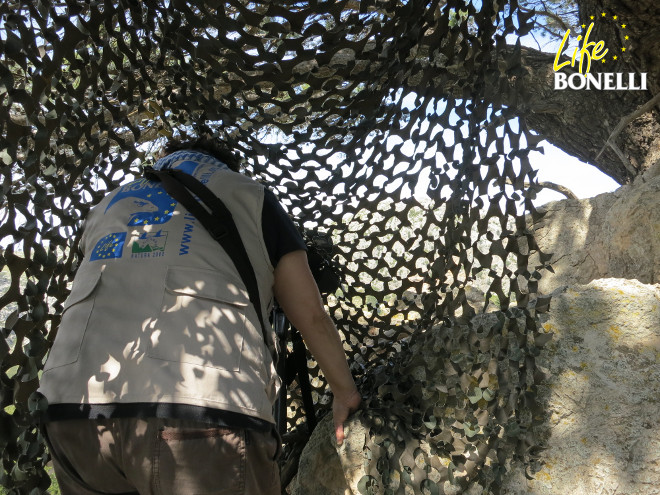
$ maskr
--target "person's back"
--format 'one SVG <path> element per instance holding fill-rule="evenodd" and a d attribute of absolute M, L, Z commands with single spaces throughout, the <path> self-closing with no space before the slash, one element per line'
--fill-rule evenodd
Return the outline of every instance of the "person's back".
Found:
<path fill-rule="evenodd" d="M 105 417 L 111 407 L 113 415 L 122 415 L 121 409 L 128 407 L 133 415 L 138 404 L 143 403 L 150 410 L 181 404 L 212 409 L 188 415 L 186 419 L 199 419 L 218 410 L 231 411 L 273 422 L 270 405 L 275 396 L 276 377 L 270 351 L 274 343 L 272 331 L 265 343 L 255 309 L 250 303 L 241 279 L 231 260 L 197 220 L 165 192 L 160 183 L 141 178 L 109 194 L 88 216 L 82 241 L 85 257 L 77 273 L 73 290 L 65 305 L 58 338 L 46 363 L 41 388 L 51 405 L 62 404 L 49 409 L 72 418 L 84 397 L 86 417 L 94 417 L 94 407 Z M 264 198 L 263 186 L 219 164 L 208 155 L 179 151 L 170 156 L 173 168 L 182 170 L 199 179 L 223 200 L 232 213 L 256 275 L 262 299 L 262 317 L 266 322 L 272 295 L 273 273 L 260 224 Z"/>
<path fill-rule="evenodd" d="M 158 168 L 177 168 L 205 183 L 225 204 L 232 214 L 256 277 L 261 308 L 251 305 L 246 287 L 232 260 L 194 216 L 168 194 L 160 183 L 141 178 L 110 193 L 88 216 L 81 244 L 85 254 L 65 307 L 55 343 L 46 363 L 40 389 L 49 401 L 45 430 L 63 493 L 151 493 L 155 483 L 170 493 L 210 492 L 208 484 L 231 475 L 250 493 L 280 493 L 275 457 L 279 442 L 273 427 L 272 407 L 279 383 L 274 364 L 275 335 L 259 323 L 267 320 L 274 295 L 313 349 L 317 338 L 324 352 L 318 361 L 343 399 L 334 408 L 339 424 L 360 403 L 336 331 L 328 321 L 307 267 L 303 242 L 285 213 L 263 186 L 231 170 L 210 153 L 183 149 L 158 161 Z M 209 463 L 222 463 L 225 469 L 213 474 L 203 473 Z M 87 440 L 65 440 L 72 431 L 87 431 Z M 236 462 L 249 468 L 236 471 Z"/>

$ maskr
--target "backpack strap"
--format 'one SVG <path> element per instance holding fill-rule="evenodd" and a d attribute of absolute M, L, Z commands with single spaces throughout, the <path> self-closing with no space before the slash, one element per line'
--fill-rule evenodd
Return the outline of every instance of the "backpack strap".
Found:
<path fill-rule="evenodd" d="M 231 213 L 219 197 L 214 194 L 210 189 L 194 177 L 182 171 L 174 169 L 158 170 L 146 167 L 144 174 L 146 178 L 153 180 L 160 181 L 167 193 L 184 206 L 192 215 L 196 217 L 214 239 L 219 243 L 229 256 L 234 264 L 247 290 L 249 299 L 256 311 L 261 327 L 263 338 L 271 354 L 275 360 L 274 344 L 269 344 L 266 329 L 263 318 L 257 280 L 242 239 L 234 221 Z"/>

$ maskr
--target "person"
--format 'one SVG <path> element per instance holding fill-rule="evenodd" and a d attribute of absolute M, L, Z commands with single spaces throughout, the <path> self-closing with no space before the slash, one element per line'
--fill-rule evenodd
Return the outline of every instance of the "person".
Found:
<path fill-rule="evenodd" d="M 194 217 L 165 191 L 161 182 L 140 178 L 111 192 L 87 215 L 81 239 L 83 257 L 64 308 L 55 341 L 46 361 L 39 390 L 48 400 L 43 429 L 62 494 L 130 493 L 135 494 L 218 494 L 279 495 L 281 490 L 277 463 L 280 441 L 275 431 L 272 410 L 280 381 L 275 370 L 277 340 L 270 327 L 264 335 L 257 313 L 267 322 L 274 297 L 292 324 L 298 329 L 332 389 L 336 442 L 344 441 L 343 422 L 360 406 L 360 396 L 351 376 L 339 334 L 323 303 L 308 265 L 305 243 L 273 194 L 261 184 L 239 173 L 237 160 L 213 140 L 202 138 L 191 142 L 170 144 L 154 169 L 177 169 L 197 178 L 221 198 L 233 216 L 257 280 L 262 307 L 252 305 L 239 273 L 227 254 Z"/>

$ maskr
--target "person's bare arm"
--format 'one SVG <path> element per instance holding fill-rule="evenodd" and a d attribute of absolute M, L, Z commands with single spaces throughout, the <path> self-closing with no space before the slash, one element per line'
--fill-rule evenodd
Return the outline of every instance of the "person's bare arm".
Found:
<path fill-rule="evenodd" d="M 336 438 L 339 445 L 343 444 L 344 436 L 343 424 L 351 413 L 359 407 L 361 399 L 349 369 L 342 343 L 334 323 L 325 310 L 318 289 L 308 265 L 306 251 L 299 250 L 288 253 L 280 259 L 275 270 L 274 293 L 277 300 L 292 325 L 299 330 L 307 346 L 323 372 L 333 393 L 333 414 Z"/>

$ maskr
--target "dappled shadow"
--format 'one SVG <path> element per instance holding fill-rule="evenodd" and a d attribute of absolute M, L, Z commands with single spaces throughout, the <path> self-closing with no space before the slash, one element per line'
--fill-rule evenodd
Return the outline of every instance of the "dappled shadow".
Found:
<path fill-rule="evenodd" d="M 56 340 L 47 360 L 41 381 L 43 393 L 54 403 L 91 404 L 142 402 L 149 403 L 181 403 L 245 413 L 271 421 L 270 403 L 275 399 L 276 377 L 274 363 L 269 348 L 276 337 L 269 331 L 265 340 L 256 312 L 227 254 L 219 250 L 212 265 L 196 259 L 183 258 L 174 241 L 161 260 L 148 264 L 141 258 L 105 262 L 92 252 L 79 268 L 71 294 L 66 303 Z M 184 215 L 176 211 L 170 224 L 171 230 L 183 230 Z"/>
<path fill-rule="evenodd" d="M 350 486 L 354 493 L 396 491 L 408 486 L 419 491 L 424 487 L 432 493 L 463 493 L 492 486 L 509 495 L 569 493 L 578 495 L 652 493 L 658 482 L 657 473 L 648 467 L 657 465 L 660 440 L 656 432 L 660 417 L 656 408 L 660 370 L 660 287 L 646 286 L 634 281 L 610 279 L 597 281 L 589 286 L 576 286 L 554 293 L 550 310 L 541 317 L 543 324 L 536 343 L 546 345 L 541 349 L 527 348 L 538 366 L 532 383 L 529 371 L 511 359 L 520 353 L 513 339 L 503 338 L 517 327 L 513 322 L 502 324 L 498 312 L 478 316 L 471 325 L 438 327 L 416 336 L 389 365 L 375 368 L 366 376 L 363 385 L 370 407 L 351 420 L 348 444 L 334 452 L 330 421 L 322 422 L 303 457 L 301 471 L 293 493 L 303 495 L 315 485 L 316 473 L 327 468 L 332 475 L 320 478 L 329 493 L 339 493 Z M 495 345 L 508 345 L 507 359 L 477 363 Z M 494 438 L 487 432 L 500 432 Z M 497 476 L 504 476 L 500 486 Z"/>
<path fill-rule="evenodd" d="M 10 432 L 2 461 L 11 466 L 20 457 L 22 471 L 8 477 L 8 484 L 28 486 L 38 474 L 41 454 L 36 436 L 23 443 L 19 438 L 35 420 L 28 398 L 35 389 L 79 260 L 75 254 L 82 221 L 92 205 L 151 163 L 164 137 L 206 134 L 219 138 L 244 158 L 245 173 L 267 184 L 301 225 L 320 229 L 333 237 L 347 279 L 328 306 L 346 339 L 349 358 L 361 373 L 366 366 L 387 365 L 415 330 L 473 314 L 464 287 L 481 272 L 487 273 L 486 300 L 496 295 L 503 309 L 511 306 L 512 294 L 523 307 L 539 274 L 528 266 L 534 243 L 520 210 L 534 210 L 523 186 L 535 178 L 527 155 L 542 138 L 531 132 L 509 103 L 526 104 L 520 51 L 501 42 L 532 29 L 531 14 L 503 3 L 467 2 L 458 7 L 442 2 L 302 2 L 287 8 L 272 2 L 249 8 L 239 0 L 216 4 L 159 1 L 86 3 L 70 1 L 38 6 L 28 0 L 0 6 L 6 27 L 0 50 L 7 105 L 0 107 L 4 215 L 0 233 L 3 248 L 2 265 L 11 269 L 11 288 L 0 298 L 0 307 L 15 301 L 18 313 L 4 326 L 17 337 L 11 354 L 2 349 L 0 427 Z M 105 366 L 96 370 L 91 384 L 101 392 L 126 382 L 164 341 L 154 314 L 127 349 L 95 348 Z M 214 379 L 229 371 L 208 366 L 217 349 L 239 345 L 218 335 L 199 337 L 194 319 L 177 344 L 179 352 L 198 359 L 179 369 L 160 358 L 162 373 L 172 373 L 171 381 Z M 488 250 L 477 252 L 479 237 L 487 236 L 491 219 L 502 227 Z M 160 377 L 142 377 L 142 387 L 159 397 Z M 312 366 L 310 373 L 317 392 L 325 390 L 323 376 Z M 223 318 L 222 311 L 193 310 L 207 321 Z M 295 403 L 289 427 L 303 416 Z M 516 286 L 519 279 L 532 280 L 528 291 Z M 533 332 L 534 317 L 524 323 Z M 412 198 L 422 194 L 428 203 Z"/>
<path fill-rule="evenodd" d="M 587 286 L 571 286 L 554 294 L 550 311 L 545 318 L 544 328 L 556 335 L 539 357 L 539 362 L 548 372 L 548 379 L 541 389 L 541 395 L 548 404 L 550 417 L 538 433 L 547 438 L 547 450 L 542 453 L 543 467 L 532 482 L 526 482 L 520 475 L 509 480 L 507 493 L 556 493 L 569 490 L 574 494 L 615 493 L 648 493 L 660 480 L 650 468 L 658 462 L 657 448 L 660 438 L 655 434 L 660 418 L 657 409 L 660 345 L 660 290 L 655 287 L 621 279 L 596 280 Z"/>

